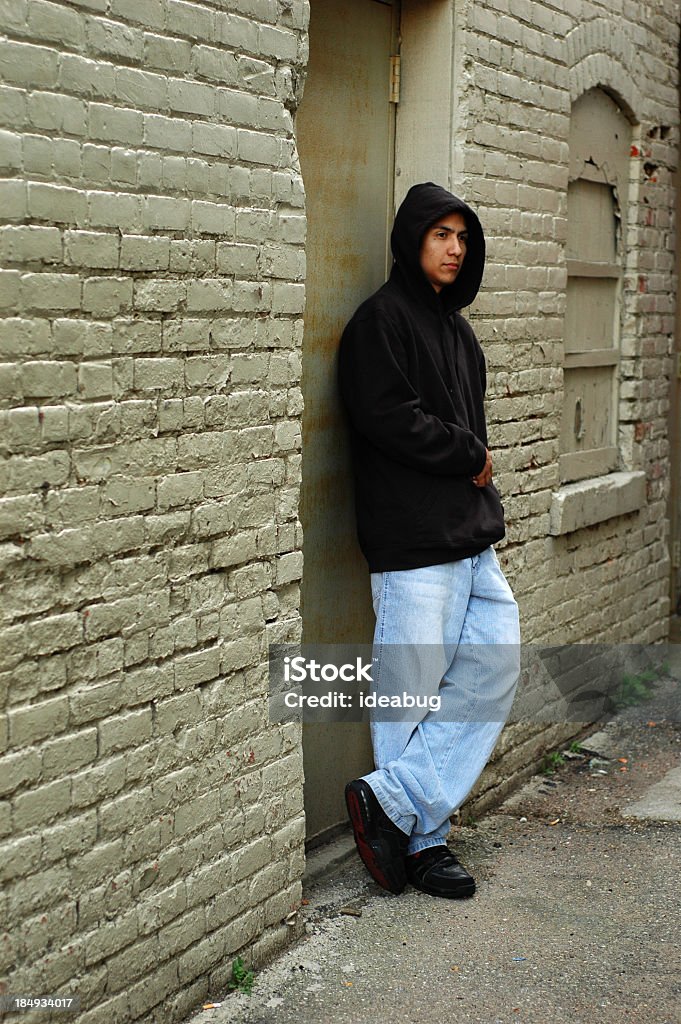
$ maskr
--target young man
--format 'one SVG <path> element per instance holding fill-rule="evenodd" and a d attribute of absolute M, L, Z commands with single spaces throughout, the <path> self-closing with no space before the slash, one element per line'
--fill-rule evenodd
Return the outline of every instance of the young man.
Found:
<path fill-rule="evenodd" d="M 445 897 L 471 896 L 476 882 L 446 846 L 451 814 L 460 806 L 488 761 L 511 705 L 519 673 L 518 608 L 491 545 L 504 537 L 503 508 L 493 482 L 483 403 L 486 383 L 484 354 L 471 328 L 459 311 L 475 299 L 484 269 L 485 243 L 479 219 L 465 203 L 433 182 L 412 187 L 397 213 L 391 237 L 394 264 L 388 282 L 359 307 L 342 336 L 339 365 L 341 393 L 349 416 L 354 465 L 359 542 L 369 565 L 375 614 L 373 686 L 378 694 L 416 693 L 435 698 L 440 706 L 391 716 L 377 712 L 370 725 L 376 770 L 346 786 L 346 802 L 360 856 L 377 883 L 398 894 L 408 881 L 424 892 Z"/>

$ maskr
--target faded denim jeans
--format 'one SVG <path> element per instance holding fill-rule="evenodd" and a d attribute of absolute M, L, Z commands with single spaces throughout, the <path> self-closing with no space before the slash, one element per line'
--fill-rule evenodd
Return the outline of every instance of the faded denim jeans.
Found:
<path fill-rule="evenodd" d="M 393 696 L 402 692 L 422 694 L 421 709 L 400 712 L 374 711 L 370 725 L 376 770 L 364 776 L 383 808 L 396 825 L 410 835 L 409 853 L 444 844 L 450 828 L 450 816 L 462 805 L 488 761 L 511 708 L 519 674 L 520 650 L 518 608 L 492 546 L 474 557 L 440 565 L 370 574 L 376 622 L 373 652 L 373 692 Z"/>

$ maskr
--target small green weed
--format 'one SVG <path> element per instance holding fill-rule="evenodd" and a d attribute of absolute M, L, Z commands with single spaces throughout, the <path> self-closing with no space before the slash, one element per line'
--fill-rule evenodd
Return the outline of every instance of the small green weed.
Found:
<path fill-rule="evenodd" d="M 583 749 L 579 741 L 573 741 L 568 748 L 571 753 L 579 754 L 583 754 Z"/>
<path fill-rule="evenodd" d="M 565 758 L 558 752 L 555 751 L 544 756 L 540 768 L 540 773 L 547 775 L 553 774 L 557 768 L 562 767 L 565 763 Z"/>
<path fill-rule="evenodd" d="M 625 675 L 614 695 L 614 703 L 617 708 L 628 707 L 641 703 L 650 697 L 653 691 L 651 684 L 658 678 L 659 674 L 656 670 L 650 669 L 636 675 Z"/>
<path fill-rule="evenodd" d="M 238 956 L 233 960 L 232 967 L 232 979 L 228 984 L 228 990 L 236 990 L 245 994 L 250 995 L 255 981 L 255 973 L 251 970 L 246 970 L 243 960 Z"/>

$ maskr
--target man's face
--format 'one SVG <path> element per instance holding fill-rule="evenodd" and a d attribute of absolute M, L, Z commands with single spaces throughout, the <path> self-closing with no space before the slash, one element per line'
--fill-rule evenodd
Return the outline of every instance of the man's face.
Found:
<path fill-rule="evenodd" d="M 428 229 L 423 237 L 420 252 L 420 265 L 426 277 L 438 294 L 443 287 L 454 282 L 461 268 L 467 249 L 468 233 L 463 214 L 452 213 L 439 220 Z"/>

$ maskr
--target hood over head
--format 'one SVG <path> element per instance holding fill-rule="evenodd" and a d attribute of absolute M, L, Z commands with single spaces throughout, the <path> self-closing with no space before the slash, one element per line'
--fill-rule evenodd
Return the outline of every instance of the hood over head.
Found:
<path fill-rule="evenodd" d="M 470 305 L 478 292 L 483 274 L 485 258 L 485 244 L 483 231 L 478 217 L 465 202 L 432 181 L 411 186 L 396 215 L 391 236 L 391 246 L 396 265 L 407 285 L 416 288 L 425 298 L 438 297 L 449 312 Z M 450 285 L 446 285 L 438 295 L 426 277 L 420 265 L 420 250 L 423 237 L 428 228 L 441 218 L 452 213 L 461 213 L 465 219 L 469 235 L 466 255 L 456 280 Z"/>

